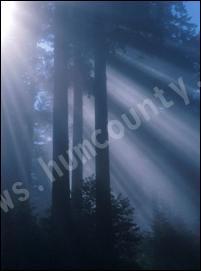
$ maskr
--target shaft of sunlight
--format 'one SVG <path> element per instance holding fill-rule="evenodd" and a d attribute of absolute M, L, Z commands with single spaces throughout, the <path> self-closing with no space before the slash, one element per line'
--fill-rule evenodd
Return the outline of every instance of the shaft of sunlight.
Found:
<path fill-rule="evenodd" d="M 13 1 L 1 1 L 1 33 L 2 41 L 3 43 L 8 36 L 9 35 L 12 28 L 14 24 L 14 14 L 16 6 L 15 2 Z"/>

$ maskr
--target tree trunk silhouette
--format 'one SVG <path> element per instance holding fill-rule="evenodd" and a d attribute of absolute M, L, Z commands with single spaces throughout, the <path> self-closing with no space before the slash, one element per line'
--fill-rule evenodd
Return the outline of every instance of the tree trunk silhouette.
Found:
<path fill-rule="evenodd" d="M 66 11 L 62 4 L 60 4 L 56 7 L 55 16 L 55 46 L 54 50 L 55 80 L 54 93 L 53 116 L 53 159 L 56 163 L 58 160 L 58 156 L 63 155 L 68 163 L 68 157 L 69 156 L 65 155 L 69 147 L 68 138 L 68 100 L 67 69 L 67 57 L 65 35 L 64 23 L 66 16 Z M 53 173 L 54 179 L 52 193 L 52 214 L 53 222 L 57 228 L 61 227 L 61 229 L 68 225 L 69 218 L 70 214 L 70 198 L 69 175 L 69 171 L 64 168 L 61 168 L 62 172 L 62 176 L 60 176 L 55 172 L 53 167 Z"/>
<path fill-rule="evenodd" d="M 109 155 L 109 146 L 100 149 L 100 148 L 96 146 L 96 190 L 97 234 L 98 241 L 99 253 L 98 257 L 101 258 L 101 263 L 107 267 L 110 263 L 111 259 L 112 247 L 112 229 L 111 206 L 110 184 Z M 97 137 L 97 141 L 101 143 L 108 141 L 108 133 L 107 129 L 108 115 L 107 99 L 106 76 L 106 61 L 107 51 L 106 40 L 102 22 L 97 28 L 97 36 L 95 46 L 95 114 L 95 127 L 96 131 L 100 130 L 100 134 Z"/>
<path fill-rule="evenodd" d="M 83 137 L 83 107 L 82 76 L 82 70 L 81 57 L 79 52 L 79 48 L 75 48 L 74 55 L 74 88 L 74 96 L 73 117 L 73 146 L 77 146 L 77 145 L 82 143 Z M 83 169 L 82 162 L 78 160 L 78 166 L 73 170 L 72 175 L 72 199 L 74 210 L 80 211 L 82 203 L 81 186 L 82 177 Z"/>

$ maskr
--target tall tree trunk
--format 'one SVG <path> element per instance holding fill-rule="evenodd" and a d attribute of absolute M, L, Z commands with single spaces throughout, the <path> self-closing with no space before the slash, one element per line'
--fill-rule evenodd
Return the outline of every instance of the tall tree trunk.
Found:
<path fill-rule="evenodd" d="M 66 15 L 65 8 L 61 3 L 56 6 L 55 17 L 55 45 L 54 52 L 55 56 L 54 60 L 55 78 L 54 94 L 53 115 L 53 160 L 58 163 L 58 156 L 65 154 L 69 147 L 68 138 L 68 100 L 67 69 L 67 53 L 65 37 L 65 31 L 64 27 Z M 59 177 L 53 168 L 53 173 L 54 179 L 52 191 L 52 217 L 53 221 L 59 232 L 59 228 L 61 228 L 61 232 L 68 224 L 70 215 L 70 198 L 69 175 L 69 171 L 63 168 L 62 169 L 63 176 Z M 65 158 L 68 162 L 67 154 Z"/>
<path fill-rule="evenodd" d="M 110 265 L 111 261 L 112 245 L 112 228 L 111 205 L 110 182 L 109 155 L 109 146 L 105 147 L 107 148 L 101 149 L 96 146 L 96 192 L 97 232 L 100 251 L 99 249 L 102 264 L 106 266 Z M 97 137 L 98 142 L 104 143 L 104 142 L 108 141 L 108 133 L 107 129 L 108 115 L 107 96 L 106 79 L 106 63 L 107 49 L 105 35 L 102 22 L 97 28 L 97 35 L 95 47 L 95 129 L 101 131 L 101 134 Z"/>
<path fill-rule="evenodd" d="M 74 57 L 74 63 L 75 61 L 74 70 L 74 96 L 73 117 L 73 146 L 77 146 L 77 145 L 82 143 L 83 137 L 83 96 L 82 87 L 83 89 L 82 82 L 82 69 L 81 58 L 79 50 L 79 48 L 75 48 Z M 80 160 L 77 167 L 73 170 L 72 175 L 72 198 L 73 206 L 74 210 L 79 212 L 81 208 L 82 204 L 81 183 L 83 175 L 83 168 L 82 163 Z"/>

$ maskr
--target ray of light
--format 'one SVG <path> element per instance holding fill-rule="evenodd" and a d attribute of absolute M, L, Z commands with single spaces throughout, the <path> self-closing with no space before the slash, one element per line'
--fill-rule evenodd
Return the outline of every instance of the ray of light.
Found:
<path fill-rule="evenodd" d="M 14 23 L 14 18 L 13 18 L 16 6 L 15 1 L 1 1 L 1 38 L 2 42 L 4 42 L 6 38 L 7 38 L 11 31 Z"/>

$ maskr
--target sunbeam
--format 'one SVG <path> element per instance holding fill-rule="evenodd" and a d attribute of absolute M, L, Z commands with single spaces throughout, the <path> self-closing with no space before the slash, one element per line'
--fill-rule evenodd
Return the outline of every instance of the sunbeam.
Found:
<path fill-rule="evenodd" d="M 16 22 L 15 20 L 14 22 L 14 13 L 16 8 L 16 4 L 15 1 L 1 1 L 1 36 L 2 42 L 6 41 L 5 40 L 9 35 L 11 31 L 13 26 Z"/>

